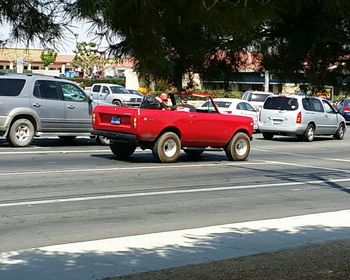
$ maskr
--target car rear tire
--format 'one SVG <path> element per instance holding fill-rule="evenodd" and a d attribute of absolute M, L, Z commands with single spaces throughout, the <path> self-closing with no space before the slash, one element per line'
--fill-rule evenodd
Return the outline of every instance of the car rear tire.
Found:
<path fill-rule="evenodd" d="M 110 145 L 110 140 L 107 138 L 103 136 L 96 136 L 95 141 L 96 139 L 97 144 L 101 145 L 106 146 Z"/>
<path fill-rule="evenodd" d="M 134 143 L 130 142 L 111 142 L 110 144 L 110 148 L 114 155 L 118 156 L 117 157 L 125 159 L 130 157 L 134 152 L 136 148 L 136 146 Z"/>
<path fill-rule="evenodd" d="M 345 127 L 344 123 L 341 123 L 339 126 L 337 131 L 335 135 L 334 136 L 335 139 L 339 140 L 343 140 L 345 133 Z"/>
<path fill-rule="evenodd" d="M 241 161 L 245 160 L 248 156 L 250 152 L 250 140 L 248 135 L 242 132 L 239 132 L 232 138 L 225 151 L 227 156 L 229 160 L 240 161 Z"/>
<path fill-rule="evenodd" d="M 176 134 L 172 132 L 166 132 L 160 136 L 154 145 L 152 151 L 153 153 L 153 157 L 155 161 L 165 163 L 171 163 L 176 162 L 180 154 L 181 144 L 180 140 L 177 134 Z"/>
<path fill-rule="evenodd" d="M 7 141 L 8 141 L 10 145 L 17 147 L 25 147 L 31 144 L 32 141 L 34 137 L 35 131 L 33 123 L 30 120 L 26 119 L 17 119 L 11 126 L 9 132 L 7 136 Z"/>
<path fill-rule="evenodd" d="M 264 139 L 267 140 L 272 140 L 274 136 L 274 134 L 273 133 L 269 133 L 265 132 L 266 133 L 262 133 Z"/>
<path fill-rule="evenodd" d="M 304 141 L 307 142 L 312 142 L 314 140 L 315 134 L 315 127 L 311 124 L 310 123 L 307 127 L 303 136 Z"/>

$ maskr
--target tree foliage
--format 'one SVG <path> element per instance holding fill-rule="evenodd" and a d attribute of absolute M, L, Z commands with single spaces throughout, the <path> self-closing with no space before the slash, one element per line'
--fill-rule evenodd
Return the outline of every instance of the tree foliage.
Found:
<path fill-rule="evenodd" d="M 20 41 L 28 44 L 37 40 L 44 46 L 50 45 L 54 45 L 58 40 L 62 39 L 64 18 L 59 16 L 62 15 L 63 7 L 62 1 L 56 0 L 8 0 L 6 1 L 2 0 L 0 3 L 0 23 L 3 28 L 6 24 L 10 26 L 10 33 L 8 38 L 4 38 L 0 43 L 4 45 L 9 42 Z"/>
<path fill-rule="evenodd" d="M 46 67 L 52 63 L 56 61 L 57 55 L 58 53 L 54 50 L 50 48 L 49 48 L 42 51 L 40 57 L 42 61 L 44 66 Z"/>
<path fill-rule="evenodd" d="M 73 60 L 73 64 L 81 68 L 84 72 L 84 74 L 90 76 L 93 71 L 94 66 L 98 65 L 101 58 L 101 56 L 98 52 L 97 48 L 96 43 L 92 42 L 78 42 L 76 46 L 75 54 L 76 54 Z"/>

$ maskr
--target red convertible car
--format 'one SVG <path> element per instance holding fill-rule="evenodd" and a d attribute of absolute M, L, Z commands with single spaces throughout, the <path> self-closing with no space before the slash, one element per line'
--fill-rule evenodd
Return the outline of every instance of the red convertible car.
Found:
<path fill-rule="evenodd" d="M 229 160 L 244 160 L 248 157 L 250 150 L 250 143 L 253 132 L 253 121 L 250 117 L 221 114 L 210 95 L 203 93 L 185 93 L 187 102 L 198 106 L 193 110 L 185 110 L 178 102 L 184 97 L 184 93 L 171 95 L 171 103 L 168 110 L 164 110 L 164 106 L 159 106 L 155 97 L 149 95 L 145 96 L 140 107 L 96 106 L 93 113 L 93 134 L 109 138 L 111 151 L 119 158 L 127 158 L 132 155 L 136 148 L 151 149 L 155 160 L 159 162 L 170 163 L 177 161 L 182 148 L 188 156 L 198 157 L 206 150 L 216 148 L 224 149 Z M 198 107 L 209 100 L 211 105 L 206 108 Z"/>

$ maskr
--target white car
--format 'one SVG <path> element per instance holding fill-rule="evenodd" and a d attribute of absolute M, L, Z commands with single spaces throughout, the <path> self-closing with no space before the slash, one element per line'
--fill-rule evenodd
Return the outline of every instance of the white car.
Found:
<path fill-rule="evenodd" d="M 256 109 L 247 101 L 241 99 L 227 98 L 214 98 L 214 102 L 215 102 L 218 108 L 221 113 L 237 115 L 243 116 L 247 116 L 252 118 L 254 122 L 254 130 L 258 130 L 258 113 Z M 200 106 L 199 109 L 205 109 L 210 110 L 209 106 L 211 106 L 211 102 L 207 101 Z"/>
<path fill-rule="evenodd" d="M 263 105 L 267 97 L 268 97 L 274 94 L 272 92 L 256 91 L 249 91 L 251 90 L 247 91 L 243 94 L 242 99 L 248 101 L 254 107 L 259 111 Z"/>

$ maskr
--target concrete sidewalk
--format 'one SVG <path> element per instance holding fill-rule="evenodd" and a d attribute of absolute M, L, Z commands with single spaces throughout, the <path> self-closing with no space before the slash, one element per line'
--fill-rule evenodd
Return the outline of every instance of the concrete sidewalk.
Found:
<path fill-rule="evenodd" d="M 59 245 L 36 248 L 13 252 L 6 252 L 0 253 L 0 279 L 13 279 L 30 280 L 45 279 L 56 280 L 102 279 L 106 277 L 121 276 L 150 271 L 155 271 L 168 268 L 207 263 L 263 253 L 272 252 L 293 248 L 304 245 L 322 243 L 332 241 L 350 239 L 350 210 L 331 212 L 265 220 L 238 223 L 191 229 L 157 233 Z M 288 279 L 279 277 L 271 279 Z M 207 278 L 211 279 L 227 279 L 225 278 Z M 187 277 L 178 279 L 192 279 Z M 206 279 L 204 278 L 191 278 L 195 279 Z"/>

